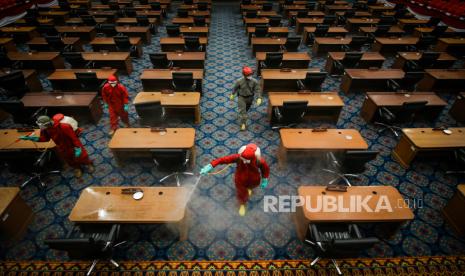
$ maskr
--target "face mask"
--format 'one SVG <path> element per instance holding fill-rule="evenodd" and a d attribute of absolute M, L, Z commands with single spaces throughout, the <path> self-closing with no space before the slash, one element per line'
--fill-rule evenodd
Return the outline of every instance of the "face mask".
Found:
<path fill-rule="evenodd" d="M 242 157 L 240 157 L 243 163 L 244 162 L 246 164 L 248 164 L 252 161 L 250 160 L 246 159 Z"/>
<path fill-rule="evenodd" d="M 109 84 L 113 87 L 116 87 L 117 83 L 111 83 Z"/>
<path fill-rule="evenodd" d="M 246 76 L 247 81 L 248 80 L 251 80 L 252 78 L 252 76 Z"/>
<path fill-rule="evenodd" d="M 50 124 L 46 123 L 46 124 L 41 123 L 37 123 L 37 124 L 41 130 L 43 130 L 48 128 Z"/>

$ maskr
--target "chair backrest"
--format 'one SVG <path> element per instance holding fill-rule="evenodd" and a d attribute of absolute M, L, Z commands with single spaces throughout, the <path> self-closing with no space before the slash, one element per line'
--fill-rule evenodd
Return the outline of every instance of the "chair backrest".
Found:
<path fill-rule="evenodd" d="M 242 0 L 241 3 L 243 5 L 250 5 L 251 4 L 251 0 Z"/>
<path fill-rule="evenodd" d="M 194 16 L 193 21 L 194 19 L 194 25 L 197 26 L 206 26 L 206 18 L 202 16 Z"/>
<path fill-rule="evenodd" d="M 393 25 L 396 21 L 395 17 L 391 16 L 382 16 L 384 15 L 380 16 L 380 19 L 378 23 L 380 25 Z"/>
<path fill-rule="evenodd" d="M 315 10 L 317 5 L 316 4 L 318 3 L 314 2 L 307 2 L 305 6 L 307 8 L 305 9 L 311 10 Z"/>
<path fill-rule="evenodd" d="M 103 248 L 104 244 L 98 243 L 92 238 L 74 238 L 72 239 L 61 239 L 45 240 L 44 242 L 52 249 L 66 251 L 70 259 L 92 260 L 96 258 L 100 255 Z"/>
<path fill-rule="evenodd" d="M 185 0 L 182 2 L 186 5 L 192 5 L 193 4 L 193 0 Z"/>
<path fill-rule="evenodd" d="M 378 24 L 376 29 L 374 33 L 375 36 L 383 36 L 387 35 L 391 27 L 391 25 L 382 25 Z"/>
<path fill-rule="evenodd" d="M 422 55 L 418 61 L 418 64 L 423 68 L 432 68 L 436 62 L 439 57 L 441 53 L 439 52 L 423 52 Z"/>
<path fill-rule="evenodd" d="M 20 100 L 8 100 L 4 101 L 0 101 L 0 110 L 2 110 L 12 115 L 14 123 L 26 123 L 26 118 L 27 118 L 23 102 Z"/>
<path fill-rule="evenodd" d="M 333 25 L 336 21 L 336 15 L 325 15 L 323 19 L 323 24 Z"/>
<path fill-rule="evenodd" d="M 376 158 L 378 151 L 373 151 L 365 150 L 367 151 L 359 150 L 350 150 L 345 152 L 342 162 L 342 166 L 344 170 L 345 173 L 361 173 L 365 171 L 365 167 L 366 163 Z"/>
<path fill-rule="evenodd" d="M 294 0 L 285 0 L 285 5 L 292 5 L 294 2 Z"/>
<path fill-rule="evenodd" d="M 270 17 L 269 18 L 268 25 L 271 27 L 277 27 L 281 26 L 281 21 L 282 17 L 280 16 L 272 16 Z"/>
<path fill-rule="evenodd" d="M 356 68 L 361 59 L 363 55 L 363 52 L 346 52 L 343 59 L 341 61 L 344 66 L 344 68 Z"/>
<path fill-rule="evenodd" d="M 208 9 L 208 3 L 206 2 L 198 2 L 197 5 L 197 9 L 200 11 L 207 11 Z"/>
<path fill-rule="evenodd" d="M 426 24 L 426 25 L 430 27 L 437 26 L 441 20 L 440 18 L 436 17 L 430 17 L 430 18 Z"/>
<path fill-rule="evenodd" d="M 396 114 L 397 121 L 406 122 L 412 120 L 415 115 L 424 110 L 428 102 L 429 101 L 413 101 L 409 102 L 404 102 L 402 105 L 401 109 Z"/>
<path fill-rule="evenodd" d="M 189 152 L 185 149 L 152 149 L 150 151 L 153 159 L 156 163 L 159 168 L 166 169 L 171 169 L 172 171 L 176 171 L 180 170 L 185 169 L 188 157 Z"/>
<path fill-rule="evenodd" d="M 136 16 L 137 24 L 140 26 L 149 26 L 150 24 L 149 18 L 145 15 L 138 15 Z"/>
<path fill-rule="evenodd" d="M 136 112 L 138 115 L 140 119 L 140 124 L 143 126 L 159 126 L 163 121 L 163 108 L 160 101 L 153 101 L 149 102 L 139 103 L 134 104 Z"/>
<path fill-rule="evenodd" d="M 3 67 L 8 67 L 8 68 L 12 66 L 13 64 L 13 63 L 10 59 L 5 51 L 7 50 L 3 51 L 0 51 L 0 65 L 1 63 Z"/>
<path fill-rule="evenodd" d="M 300 122 L 303 117 L 305 114 L 307 109 L 308 101 L 284 101 L 281 109 L 281 113 L 283 117 L 283 121 L 291 123 L 295 123 Z"/>
<path fill-rule="evenodd" d="M 168 35 L 168 36 L 172 37 L 176 37 L 180 36 L 180 29 L 179 25 L 166 25 L 166 31 Z"/>
<path fill-rule="evenodd" d="M 84 68 L 87 62 L 83 59 L 82 54 L 79 52 L 63 52 L 61 54 L 66 61 L 71 64 L 72 68 Z"/>
<path fill-rule="evenodd" d="M 266 37 L 268 34 L 268 29 L 269 27 L 265 25 L 257 25 L 255 28 L 254 36 L 257 37 Z"/>
<path fill-rule="evenodd" d="M 100 24 L 99 31 L 99 32 L 103 33 L 107 36 L 116 36 L 117 34 L 116 28 L 115 24 L 105 23 L 104 24 Z"/>
<path fill-rule="evenodd" d="M 351 38 L 350 47 L 353 48 L 359 48 L 368 43 L 368 40 L 369 38 L 365 36 L 354 36 Z"/>
<path fill-rule="evenodd" d="M 43 35 L 49 35 L 51 36 L 60 34 L 58 32 L 53 25 L 42 25 L 42 24 L 37 27 L 38 32 L 42 34 Z"/>
<path fill-rule="evenodd" d="M 160 11 L 162 9 L 161 6 L 160 2 L 151 2 L 150 5 L 152 10 L 156 11 Z"/>
<path fill-rule="evenodd" d="M 436 37 L 432 35 L 428 34 L 430 35 L 423 34 L 419 39 L 416 45 L 417 48 L 424 49 L 428 48 L 430 46 L 436 42 Z"/>
<path fill-rule="evenodd" d="M 413 91 L 415 87 L 415 86 L 424 76 L 424 72 L 422 71 L 406 71 L 404 77 L 402 80 L 402 89 L 404 89 L 408 91 Z"/>
<path fill-rule="evenodd" d="M 81 89 L 85 91 L 96 91 L 100 90 L 100 81 L 98 80 L 96 72 L 75 72 L 76 79 L 80 82 L 81 86 Z"/>
<path fill-rule="evenodd" d="M 188 51 L 199 51 L 201 46 L 200 41 L 198 36 L 186 36 L 185 38 L 184 36 L 185 45 L 185 49 Z"/>
<path fill-rule="evenodd" d="M 80 16 L 84 25 L 90 26 L 94 26 L 98 24 L 97 23 L 94 17 L 90 15 L 82 15 Z"/>
<path fill-rule="evenodd" d="M 433 36 L 437 37 L 436 38 L 441 36 L 445 33 L 448 28 L 448 26 L 446 25 L 437 25 L 439 26 L 435 26 L 433 30 L 432 30 L 430 34 Z"/>
<path fill-rule="evenodd" d="M 151 53 L 150 52 L 149 57 L 152 63 L 154 69 L 165 69 L 169 67 L 169 63 L 170 64 L 166 53 Z"/>
<path fill-rule="evenodd" d="M 257 11 L 247 11 L 246 14 L 246 18 L 256 18 L 257 16 Z"/>
<path fill-rule="evenodd" d="M 61 36 L 57 35 L 52 36 L 46 35 L 45 34 L 45 39 L 51 48 L 51 49 L 59 51 L 63 49 L 65 46 L 64 42 L 62 40 Z"/>
<path fill-rule="evenodd" d="M 134 8 L 132 7 L 126 7 L 124 10 L 124 15 L 127 17 L 136 17 L 137 14 Z"/>
<path fill-rule="evenodd" d="M 271 69 L 275 68 L 281 68 L 283 59 L 283 53 L 281 52 L 268 52 L 267 51 L 265 60 L 264 62 L 267 68 Z"/>
<path fill-rule="evenodd" d="M 131 44 L 128 36 L 114 36 L 113 38 L 118 49 L 118 50 L 122 51 L 126 51 L 130 50 L 131 46 Z"/>
<path fill-rule="evenodd" d="M 330 25 L 328 24 L 317 24 L 315 28 L 314 35 L 316 37 L 321 37 L 326 35 L 327 34 L 330 27 Z"/>
<path fill-rule="evenodd" d="M 301 42 L 301 37 L 288 37 L 285 44 L 284 45 L 285 50 L 289 52 L 297 52 Z"/>
<path fill-rule="evenodd" d="M 19 99 L 21 99 L 24 95 L 27 90 L 28 92 L 28 87 L 26 86 L 26 82 L 22 71 L 13 71 L 9 73 L 1 76 L 0 77 L 0 87 L 8 91 L 10 97 L 13 96 Z"/>
<path fill-rule="evenodd" d="M 174 72 L 172 73 L 173 81 L 173 85 L 175 90 L 178 91 L 192 91 L 192 87 L 194 84 L 193 73 L 191 72 Z"/>
<path fill-rule="evenodd" d="M 265 3 L 263 3 L 262 8 L 263 11 L 271 11 L 273 7 L 273 4 L 269 2 Z"/>
<path fill-rule="evenodd" d="M 371 248 L 376 244 L 380 242 L 378 238 L 372 237 L 366 238 L 343 239 L 334 240 L 327 248 L 327 253 L 325 254 L 331 255 L 336 254 L 334 255 L 348 254 L 352 255 L 354 253 L 362 251 Z"/>
<path fill-rule="evenodd" d="M 296 18 L 307 18 L 308 16 L 308 11 L 304 10 L 299 10 L 296 15 Z"/>
<path fill-rule="evenodd" d="M 111 2 L 108 3 L 110 9 L 113 10 L 119 10 L 119 4 L 116 2 L 111 1 Z"/>
<path fill-rule="evenodd" d="M 321 86 L 325 79 L 327 75 L 327 72 L 307 72 L 305 77 L 304 84 L 306 89 L 312 91 L 321 91 Z"/>
<path fill-rule="evenodd" d="M 182 9 L 178 9 L 177 14 L 177 16 L 181 18 L 185 18 L 188 17 L 188 10 Z"/>

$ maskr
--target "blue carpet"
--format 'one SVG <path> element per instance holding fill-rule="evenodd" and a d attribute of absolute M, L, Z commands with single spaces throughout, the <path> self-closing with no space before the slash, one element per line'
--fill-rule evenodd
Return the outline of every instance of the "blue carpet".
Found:
<path fill-rule="evenodd" d="M 276 214 L 264 213 L 262 207 L 263 195 L 283 195 L 296 194 L 297 187 L 302 184 L 323 184 L 327 179 L 320 172 L 319 163 L 290 164 L 286 170 L 278 170 L 276 156 L 279 143 L 279 134 L 270 128 L 266 113 L 267 100 L 261 107 L 252 107 L 248 130 L 240 133 L 237 121 L 237 104 L 227 98 L 233 82 L 240 77 L 242 65 L 255 66 L 255 61 L 248 46 L 237 3 L 214 3 L 201 105 L 202 123 L 196 127 L 196 171 L 214 158 L 237 152 L 240 146 L 252 142 L 258 144 L 271 167 L 270 186 L 262 191 L 257 189 L 251 199 L 246 217 L 238 217 L 231 168 L 222 174 L 202 179 L 190 203 L 192 214 L 188 240 L 179 242 L 177 230 L 169 225 L 139 226 L 128 226 L 131 236 L 126 249 L 118 252 L 118 258 L 132 260 L 194 260 L 291 259 L 310 258 L 314 253 L 297 239 L 295 229 L 290 214 Z M 452 196 L 460 179 L 444 174 L 446 163 L 442 160 L 415 163 L 406 171 L 389 155 L 398 141 L 388 134 L 379 135 L 373 125 L 367 124 L 359 115 L 364 96 L 360 94 L 345 95 L 341 92 L 345 105 L 337 124 L 318 121 L 301 124 L 302 127 L 322 126 L 359 129 L 371 149 L 380 151 L 378 158 L 369 164 L 369 168 L 357 184 L 362 185 L 392 185 L 399 189 L 405 198 L 423 200 L 424 206 L 415 210 L 415 220 L 405 225 L 393 238 L 384 241 L 362 254 L 373 257 L 394 256 L 451 255 L 465 254 L 465 241 L 454 235 L 449 226 L 445 224 L 440 211 Z M 85 129 L 82 139 L 97 169 L 93 175 L 85 173 L 81 179 L 75 179 L 70 170 L 50 179 L 48 186 L 44 191 L 31 184 L 20 193 L 35 212 L 35 217 L 23 239 L 18 242 L 1 242 L 0 247 L 0 259 L 19 260 L 33 259 L 50 260 L 65 260 L 66 256 L 61 252 L 50 250 L 43 243 L 44 239 L 63 236 L 73 227 L 67 218 L 82 189 L 89 186 L 119 185 L 155 186 L 164 174 L 156 170 L 150 161 L 137 160 L 123 167 L 117 166 L 108 147 L 109 114 L 105 113 L 98 125 L 82 125 Z M 135 72 L 128 76 L 120 76 L 122 83 L 128 87 L 131 99 L 143 88 L 138 77 L 143 69 L 151 67 L 147 53 L 160 51 L 158 37 L 166 35 L 163 28 L 159 28 L 161 33 L 154 36 L 152 44 L 144 47 L 144 58 L 133 60 Z M 2 170 L 0 176 L 1 186 L 17 186 L 27 177 Z M 448 114 L 448 106 L 434 125 L 459 126 Z M 327 91 L 339 91 L 340 79 L 329 77 L 322 87 Z M 321 58 L 313 58 L 310 67 L 323 68 L 325 60 Z M 365 227 L 364 232 L 377 234 L 383 230 L 376 227 Z M 133 106 L 130 115 L 132 126 L 138 125 Z M 186 127 L 189 123 L 174 121 L 169 126 Z M 47 91 L 52 89 L 50 85 L 43 75 L 42 82 Z M 450 104 L 454 95 L 440 94 Z M 432 125 L 419 122 L 416 127 Z M 300 51 L 309 51 L 305 46 Z"/>

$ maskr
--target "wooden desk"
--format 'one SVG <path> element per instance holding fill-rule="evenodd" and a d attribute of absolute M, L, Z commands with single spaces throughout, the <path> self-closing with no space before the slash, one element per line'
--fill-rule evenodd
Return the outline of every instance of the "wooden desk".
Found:
<path fill-rule="evenodd" d="M 389 91 L 386 83 L 388 79 L 397 80 L 404 78 L 405 73 L 400 69 L 345 69 L 345 72 L 342 78 L 341 89 L 346 93 L 353 91 Z M 433 91 L 431 90 L 419 90 L 422 91 Z"/>
<path fill-rule="evenodd" d="M 61 56 L 59 52 L 10 52 L 7 54 L 10 60 L 22 62 L 22 67 L 28 69 L 45 70 L 49 70 L 65 68 L 64 61 Z"/>
<path fill-rule="evenodd" d="M 25 135 L 29 135 L 31 132 L 18 132 L 17 129 L 0 129 L 0 152 L 5 151 L 14 151 L 18 150 L 25 151 L 34 151 L 48 149 L 55 149 L 55 144 L 52 139 L 48 142 L 35 142 L 23 140 L 20 140 L 19 137 Z M 39 136 L 40 134 L 40 129 L 34 129 L 34 135 Z"/>
<path fill-rule="evenodd" d="M 76 17 L 78 18 L 71 18 L 67 20 L 66 20 L 65 24 L 68 26 L 57 26 L 54 28 L 63 27 L 89 27 L 93 28 L 93 26 L 86 26 L 82 20 L 83 19 Z M 102 17 L 94 17 L 94 21 L 95 20 L 97 24 L 108 23 L 110 23 L 109 22 L 108 18 Z M 87 41 L 89 41 L 88 39 Z"/>
<path fill-rule="evenodd" d="M 59 11 L 49 10 L 51 11 L 46 11 L 40 12 L 39 10 L 39 15 L 43 17 L 52 18 L 57 25 L 63 25 L 68 18 L 69 17 L 69 13 L 68 11 L 64 11 L 58 10 Z"/>
<path fill-rule="evenodd" d="M 455 56 L 459 57 L 463 57 L 465 52 L 465 37 L 460 37 L 462 38 L 439 38 L 437 43 L 435 47 L 434 48 L 435 51 L 443 52 L 447 52 L 452 54 Z"/>
<path fill-rule="evenodd" d="M 54 21 L 53 18 L 36 18 L 37 22 L 40 25 L 54 25 Z M 15 21 L 14 25 L 15 24 L 19 26 L 28 26 L 31 24 L 24 19 L 20 19 L 16 21 Z"/>
<path fill-rule="evenodd" d="M 401 36 L 405 34 L 405 31 L 400 28 L 397 26 L 391 26 L 387 34 L 391 36 Z M 367 35 L 370 34 L 375 33 L 377 29 L 377 27 L 372 27 L 367 26 L 363 27 L 359 27 L 359 31 L 363 34 Z"/>
<path fill-rule="evenodd" d="M 147 44 L 151 44 L 151 41 L 152 35 L 150 31 L 150 27 L 146 26 L 116 26 L 116 31 L 130 37 L 138 37 L 142 39 L 143 43 Z"/>
<path fill-rule="evenodd" d="M 423 79 L 419 81 L 416 87 L 416 91 L 463 91 L 465 84 L 465 69 L 425 69 L 425 75 Z"/>
<path fill-rule="evenodd" d="M 368 18 L 372 17 L 372 14 L 370 12 L 364 11 L 356 11 L 354 15 L 351 17 L 358 18 Z M 339 12 L 335 12 L 336 16 L 344 16 L 346 11 L 341 11 Z"/>
<path fill-rule="evenodd" d="M 109 148 L 113 153 L 119 163 L 128 158 L 137 157 L 151 157 L 150 150 L 153 149 L 187 149 L 191 151 L 191 155 L 190 158 L 192 167 L 194 165 L 195 157 L 195 128 L 167 128 L 165 132 L 151 132 L 151 128 L 119 128 L 115 133 L 109 143 Z"/>
<path fill-rule="evenodd" d="M 112 75 L 116 75 L 117 71 L 116 69 L 58 69 L 48 76 L 48 79 L 52 85 L 54 90 L 69 91 L 78 91 L 81 87 L 80 83 L 77 79 L 75 73 L 80 72 L 95 72 L 98 79 L 103 81 L 108 79 L 108 77 Z"/>
<path fill-rule="evenodd" d="M 49 45 L 44 37 L 35 37 L 26 43 L 28 46 L 30 50 L 37 51 L 47 52 L 48 51 L 54 51 L 50 49 Z M 62 40 L 65 46 L 72 47 L 73 52 L 74 51 L 83 51 L 82 46 L 82 44 L 79 37 L 63 37 Z"/>
<path fill-rule="evenodd" d="M 283 5 L 283 11 L 285 16 L 289 18 L 290 11 L 291 12 L 296 12 L 300 11 L 307 10 L 306 5 L 297 4 L 294 4 L 290 5 Z"/>
<path fill-rule="evenodd" d="M 104 50 L 109 51 L 118 51 L 118 49 L 115 42 L 113 37 L 95 37 L 90 43 L 94 51 L 100 51 Z M 142 41 L 140 37 L 129 37 L 129 41 L 131 45 L 136 47 L 136 54 L 137 58 L 143 57 L 142 56 L 143 52 L 142 51 Z"/>
<path fill-rule="evenodd" d="M 404 50 L 409 46 L 414 46 L 418 43 L 419 39 L 418 37 L 401 37 L 397 38 L 385 37 L 376 37 L 373 45 L 371 51 L 379 52 L 384 53 L 391 53 Z"/>
<path fill-rule="evenodd" d="M 172 24 L 176 24 L 182 26 L 194 26 L 194 18 L 192 17 L 182 18 L 176 17 L 171 20 Z M 207 25 L 211 24 L 210 23 L 210 19 L 208 18 L 205 19 Z"/>
<path fill-rule="evenodd" d="M 293 69 L 289 72 L 286 72 L 279 69 L 262 69 L 261 71 L 263 92 L 284 91 L 298 91 L 297 80 L 304 80 L 306 76 L 307 72 L 320 72 L 320 68 L 310 68 L 306 69 Z"/>
<path fill-rule="evenodd" d="M 124 17 L 122 18 L 118 18 L 115 23 L 118 25 L 136 26 L 137 26 L 138 23 L 137 18 L 133 17 Z M 148 18 L 150 24 L 156 25 L 158 23 L 156 18 Z M 143 26 L 146 27 L 148 26 Z"/>
<path fill-rule="evenodd" d="M 252 51 L 255 56 L 256 51 L 257 52 L 276 52 L 280 51 L 282 46 L 286 43 L 287 39 L 288 38 L 284 38 L 260 37 L 252 37 L 251 39 Z"/>
<path fill-rule="evenodd" d="M 179 5 L 178 9 L 191 11 L 196 10 L 198 10 L 198 5 L 196 4 L 183 4 Z M 208 11 L 211 10 L 211 4 L 208 4 L 207 9 Z"/>
<path fill-rule="evenodd" d="M 200 16 L 208 18 L 212 17 L 211 16 L 211 14 L 209 10 L 205 11 L 195 10 L 189 10 L 188 12 L 188 16 Z"/>
<path fill-rule="evenodd" d="M 188 27 L 180 27 L 180 33 L 184 35 L 185 36 L 191 36 L 208 37 L 209 32 L 209 28 L 207 27 L 196 27 L 190 26 Z"/>
<path fill-rule="evenodd" d="M 285 37 L 287 38 L 289 34 L 289 28 L 287 27 L 268 27 L 268 34 L 272 37 Z M 255 27 L 247 27 L 248 38 L 248 42 L 250 46 L 252 36 L 255 34 Z"/>
<path fill-rule="evenodd" d="M 393 11 L 394 9 L 395 8 L 390 6 L 384 5 L 369 5 L 368 7 L 368 11 L 372 13 L 374 15 L 379 15 L 380 13 Z"/>
<path fill-rule="evenodd" d="M 161 23 L 162 25 L 163 21 L 162 11 L 149 10 L 145 10 L 141 11 L 142 10 L 136 10 L 136 14 L 137 16 L 144 15 L 150 18 L 156 18 L 160 25 Z"/>
<path fill-rule="evenodd" d="M 449 135 L 440 130 L 434 130 L 430 128 L 407 128 L 402 130 L 403 135 L 392 153 L 393 158 L 397 160 L 403 168 L 408 168 L 416 156 L 419 152 L 446 151 L 452 151 L 452 150 L 465 147 L 465 128 L 449 128 L 453 133 Z"/>
<path fill-rule="evenodd" d="M 96 67 L 100 68 L 103 67 L 108 67 L 117 68 L 123 70 L 126 74 L 130 75 L 133 69 L 130 53 L 126 52 L 110 52 L 106 53 L 102 52 L 82 52 L 82 57 L 86 60 L 95 62 Z"/>
<path fill-rule="evenodd" d="M 185 41 L 183 37 L 162 37 L 161 36 L 160 41 L 161 50 L 164 52 L 184 51 L 185 49 Z M 203 47 L 203 52 L 205 52 L 206 51 L 207 39 L 206 37 L 199 37 L 199 41 L 200 43 Z"/>
<path fill-rule="evenodd" d="M 246 27 L 254 27 L 258 25 L 267 25 L 269 20 L 268 18 L 244 18 L 244 23 Z"/>
<path fill-rule="evenodd" d="M 15 42 L 18 43 L 24 43 L 39 35 L 39 34 L 36 29 L 36 27 L 27 26 L 19 27 L 14 26 L 12 27 L 4 27 L 0 28 L 1 33 L 5 34 L 7 36 L 12 36 Z"/>
<path fill-rule="evenodd" d="M 450 110 L 449 113 L 455 120 L 461 122 L 465 122 L 465 92 L 461 92 L 457 97 Z"/>
<path fill-rule="evenodd" d="M 83 40 L 83 41 L 88 42 L 95 38 L 96 32 L 95 27 L 89 26 L 56 26 L 55 28 L 60 34 L 72 37 L 78 37 Z"/>
<path fill-rule="evenodd" d="M 328 31 L 326 36 L 344 36 L 349 32 L 343 27 L 339 27 L 335 26 L 337 27 L 329 27 Z M 302 41 L 306 46 L 309 41 L 308 42 L 309 35 L 315 32 L 316 28 L 317 27 L 304 27 L 304 30 L 302 39 Z"/>
<path fill-rule="evenodd" d="M 305 158 L 309 156 L 309 153 L 332 151 L 360 150 L 364 150 L 368 149 L 368 145 L 357 129 L 329 129 L 324 132 L 312 132 L 312 129 L 280 129 L 279 131 L 281 141 L 278 156 L 278 163 L 281 168 L 285 167 L 289 158 L 292 157 L 296 157 Z"/>
<path fill-rule="evenodd" d="M 33 108 L 34 110 L 41 107 L 47 108 L 49 114 L 63 113 L 73 117 L 80 122 L 85 121 L 92 121 L 97 124 L 102 114 L 102 110 L 99 98 L 97 92 L 77 92 L 55 93 L 48 93 L 42 92 L 40 93 L 27 93 L 21 100 L 23 103 L 25 108 Z"/>
<path fill-rule="evenodd" d="M 173 67 L 186 68 L 203 69 L 206 57 L 206 52 L 166 52 L 167 56 L 167 59 L 173 62 Z"/>
<path fill-rule="evenodd" d="M 283 55 L 282 68 L 307 69 L 311 60 L 310 55 L 306 52 L 284 52 Z M 257 64 L 256 66 L 258 76 L 261 73 L 260 62 L 265 61 L 267 52 L 257 52 L 256 55 Z"/>
<path fill-rule="evenodd" d="M 321 11 L 311 10 L 307 13 L 307 17 L 321 17 L 321 18 L 325 16 L 325 13 Z M 296 16 L 298 12 L 296 11 L 292 11 L 290 12 L 289 13 L 289 18 L 295 17 Z"/>
<path fill-rule="evenodd" d="M 398 26 L 407 32 L 411 32 L 413 31 L 415 27 L 419 27 L 427 24 L 428 22 L 429 21 L 425 19 L 407 18 L 400 18 L 402 19 L 398 19 Z"/>
<path fill-rule="evenodd" d="M 422 53 L 420 52 L 398 52 L 396 56 L 396 58 L 391 68 L 394 68 L 403 69 L 406 62 L 410 60 L 411 61 L 417 61 L 422 57 Z M 457 59 L 452 56 L 449 54 L 445 53 L 441 53 L 436 62 L 435 63 L 434 67 L 440 69 L 445 69 L 450 68 L 454 64 Z"/>
<path fill-rule="evenodd" d="M 413 29 L 413 36 L 416 36 L 418 37 L 429 34 L 435 29 L 432 27 L 418 27 Z M 459 33 L 455 32 L 452 28 L 447 28 L 449 29 L 446 29 L 445 33 L 442 34 L 441 37 L 453 37 Z"/>
<path fill-rule="evenodd" d="M 296 32 L 297 34 L 301 34 L 304 29 L 304 27 L 311 26 L 315 26 L 323 23 L 324 19 L 320 17 L 312 17 L 310 18 L 297 18 L 296 21 Z"/>
<path fill-rule="evenodd" d="M 241 12 L 246 11 L 255 11 L 262 10 L 262 5 L 254 4 L 241 4 L 240 7 Z"/>
<path fill-rule="evenodd" d="M 271 124 L 277 123 L 275 118 L 273 109 L 276 107 L 281 107 L 285 101 L 308 101 L 308 108 L 305 117 L 307 118 L 329 118 L 334 121 L 337 122 L 341 111 L 344 105 L 343 100 L 338 96 L 337 92 L 308 92 L 304 93 L 286 92 L 270 92 L 269 94 L 268 117 Z"/>
<path fill-rule="evenodd" d="M 329 14 L 333 14 L 340 11 L 346 11 L 354 9 L 351 7 L 353 6 L 347 5 L 347 2 L 346 4 L 340 5 L 324 5 L 325 13 Z"/>
<path fill-rule="evenodd" d="M 341 50 L 343 45 L 348 45 L 351 43 L 352 39 L 351 37 L 317 37 L 314 39 L 314 43 L 312 49 L 312 53 L 317 56 L 326 53 L 330 51 L 339 51 Z"/>
<path fill-rule="evenodd" d="M 13 40 L 13 38 L 4 37 L 0 37 L 0 48 L 3 48 L 7 52 L 12 51 L 16 51 L 16 46 Z"/>
<path fill-rule="evenodd" d="M 203 69 L 181 69 L 177 70 L 165 69 L 144 69 L 141 75 L 140 74 L 140 79 L 142 83 L 144 91 L 159 91 L 167 89 L 172 89 L 172 72 L 193 72 L 193 77 L 197 84 L 196 92 L 202 92 Z"/>
<path fill-rule="evenodd" d="M 33 213 L 31 208 L 27 205 L 20 195 L 20 189 L 16 187 L 0 187 L 0 233 L 3 238 L 10 240 L 19 240 L 23 235 L 26 231 L 29 224 L 33 217 Z"/>
<path fill-rule="evenodd" d="M 311 200 L 303 205 L 311 205 L 308 208 L 298 207 L 294 215 L 294 220 L 299 239 L 304 240 L 310 223 L 382 223 L 387 236 L 391 236 L 397 232 L 401 224 L 414 219 L 414 215 L 411 209 L 407 206 L 403 197 L 395 187 L 389 186 L 357 186 L 347 187 L 347 192 L 326 191 L 326 186 L 300 186 L 298 189 L 298 195 L 303 196 L 305 200 Z M 349 212 L 327 211 L 323 209 L 316 211 L 310 208 L 316 208 L 316 202 L 321 200 L 325 203 L 325 199 L 317 199 L 320 197 L 330 197 L 336 199 L 336 204 L 340 204 L 349 209 Z M 369 198 L 366 203 L 369 208 L 361 208 L 359 212 L 355 210 L 351 211 L 348 203 L 353 197 Z M 376 206 L 383 196 L 382 202 L 388 202 L 391 209 L 380 209 L 376 212 Z"/>
<path fill-rule="evenodd" d="M 90 10 L 89 13 L 89 15 L 93 16 L 96 18 L 106 18 L 108 23 L 114 23 L 115 19 L 117 16 L 117 11 L 115 10 Z"/>
<path fill-rule="evenodd" d="M 378 117 L 378 109 L 382 107 L 387 107 L 391 110 L 399 109 L 404 102 L 427 101 L 427 104 L 422 115 L 426 118 L 433 120 L 439 116 L 443 109 L 447 106 L 447 102 L 443 100 L 433 92 L 419 92 L 409 93 L 387 92 L 367 92 L 361 111 L 361 117 L 365 119 L 365 121 L 370 122 L 375 121 Z"/>
<path fill-rule="evenodd" d="M 80 196 L 69 216 L 70 221 L 76 223 L 90 223 L 131 224 L 177 223 L 180 231 L 180 240 L 186 240 L 188 232 L 187 217 L 187 203 L 189 200 L 190 190 L 184 187 L 138 187 L 143 191 L 144 195 L 142 199 L 138 200 L 134 200 L 131 194 L 122 194 L 122 189 L 129 188 L 137 188 L 133 186 L 125 187 L 88 187 L 82 191 Z"/>
<path fill-rule="evenodd" d="M 369 68 L 374 67 L 381 68 L 383 63 L 384 63 L 385 59 L 382 55 L 376 52 L 364 52 L 360 61 L 358 64 L 358 68 Z M 345 52 L 329 52 L 325 67 L 325 69 L 329 74 L 333 74 L 335 70 L 334 66 L 334 62 L 343 60 L 344 56 L 345 56 Z"/>
<path fill-rule="evenodd" d="M 43 88 L 41 83 L 38 77 L 38 75 L 36 71 L 31 69 L 24 69 L 26 70 L 21 70 L 23 73 L 26 83 L 31 92 L 43 91 Z M 11 73 L 11 71 L 0 70 L 0 76 L 3 76 L 7 74 Z"/>
<path fill-rule="evenodd" d="M 442 211 L 442 213 L 447 223 L 452 226 L 455 232 L 460 236 L 465 236 L 465 222 L 463 219 L 463 215 L 465 211 L 465 184 L 461 184 L 457 186 L 457 190 L 454 195 L 449 201 Z"/>
<path fill-rule="evenodd" d="M 257 13 L 257 17 L 260 18 L 266 18 L 264 17 L 268 18 L 272 16 L 276 16 L 279 14 L 275 11 L 268 11 L 258 10 Z M 243 15 L 243 19 L 247 18 L 246 17 L 246 14 L 248 13 L 244 12 L 241 14 Z"/>
<path fill-rule="evenodd" d="M 189 113 L 193 114 L 195 124 L 199 124 L 201 119 L 200 106 L 199 104 L 200 100 L 200 92 L 174 92 L 169 94 L 165 94 L 160 92 L 139 92 L 136 96 L 133 102 L 135 104 L 154 101 L 160 101 L 165 110 L 168 114 L 177 115 L 184 110 L 193 111 Z"/>
<path fill-rule="evenodd" d="M 377 25 L 379 22 L 379 18 L 348 18 L 346 21 L 346 29 L 350 31 L 355 31 L 359 30 L 360 27 L 364 27 Z"/>

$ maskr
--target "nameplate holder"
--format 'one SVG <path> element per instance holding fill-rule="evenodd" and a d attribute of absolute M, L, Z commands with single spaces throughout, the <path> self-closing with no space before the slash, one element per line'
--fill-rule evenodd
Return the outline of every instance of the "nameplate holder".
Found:
<path fill-rule="evenodd" d="M 446 127 L 448 126 L 443 126 L 439 127 L 436 127 L 431 130 L 435 131 L 443 131 L 449 128 Z"/>
<path fill-rule="evenodd" d="M 290 72 L 293 70 L 290 68 L 281 68 L 280 71 L 283 72 Z"/>
<path fill-rule="evenodd" d="M 310 90 L 300 90 L 296 93 L 301 94 L 310 94 L 313 92 Z"/>
<path fill-rule="evenodd" d="M 125 188 L 121 190 L 121 194 L 131 194 L 131 195 L 137 192 L 143 192 L 143 190 L 139 188 Z"/>
<path fill-rule="evenodd" d="M 316 128 L 312 129 L 312 132 L 327 132 L 327 128 L 319 127 L 320 128 Z"/>
<path fill-rule="evenodd" d="M 172 67 L 172 71 L 180 71 L 181 68 L 179 67 Z"/>
<path fill-rule="evenodd" d="M 166 128 L 160 127 L 154 127 L 150 128 L 150 131 L 153 132 L 165 132 L 167 131 Z"/>
<path fill-rule="evenodd" d="M 174 92 L 174 90 L 168 89 L 162 89 L 161 92 L 163 94 L 173 94 Z"/>
<path fill-rule="evenodd" d="M 325 189 L 328 191 L 345 192 L 347 192 L 347 186 L 339 185 L 327 185 Z"/>
<path fill-rule="evenodd" d="M 373 71 L 379 70 L 379 68 L 377 67 L 369 67 L 368 70 Z"/>

